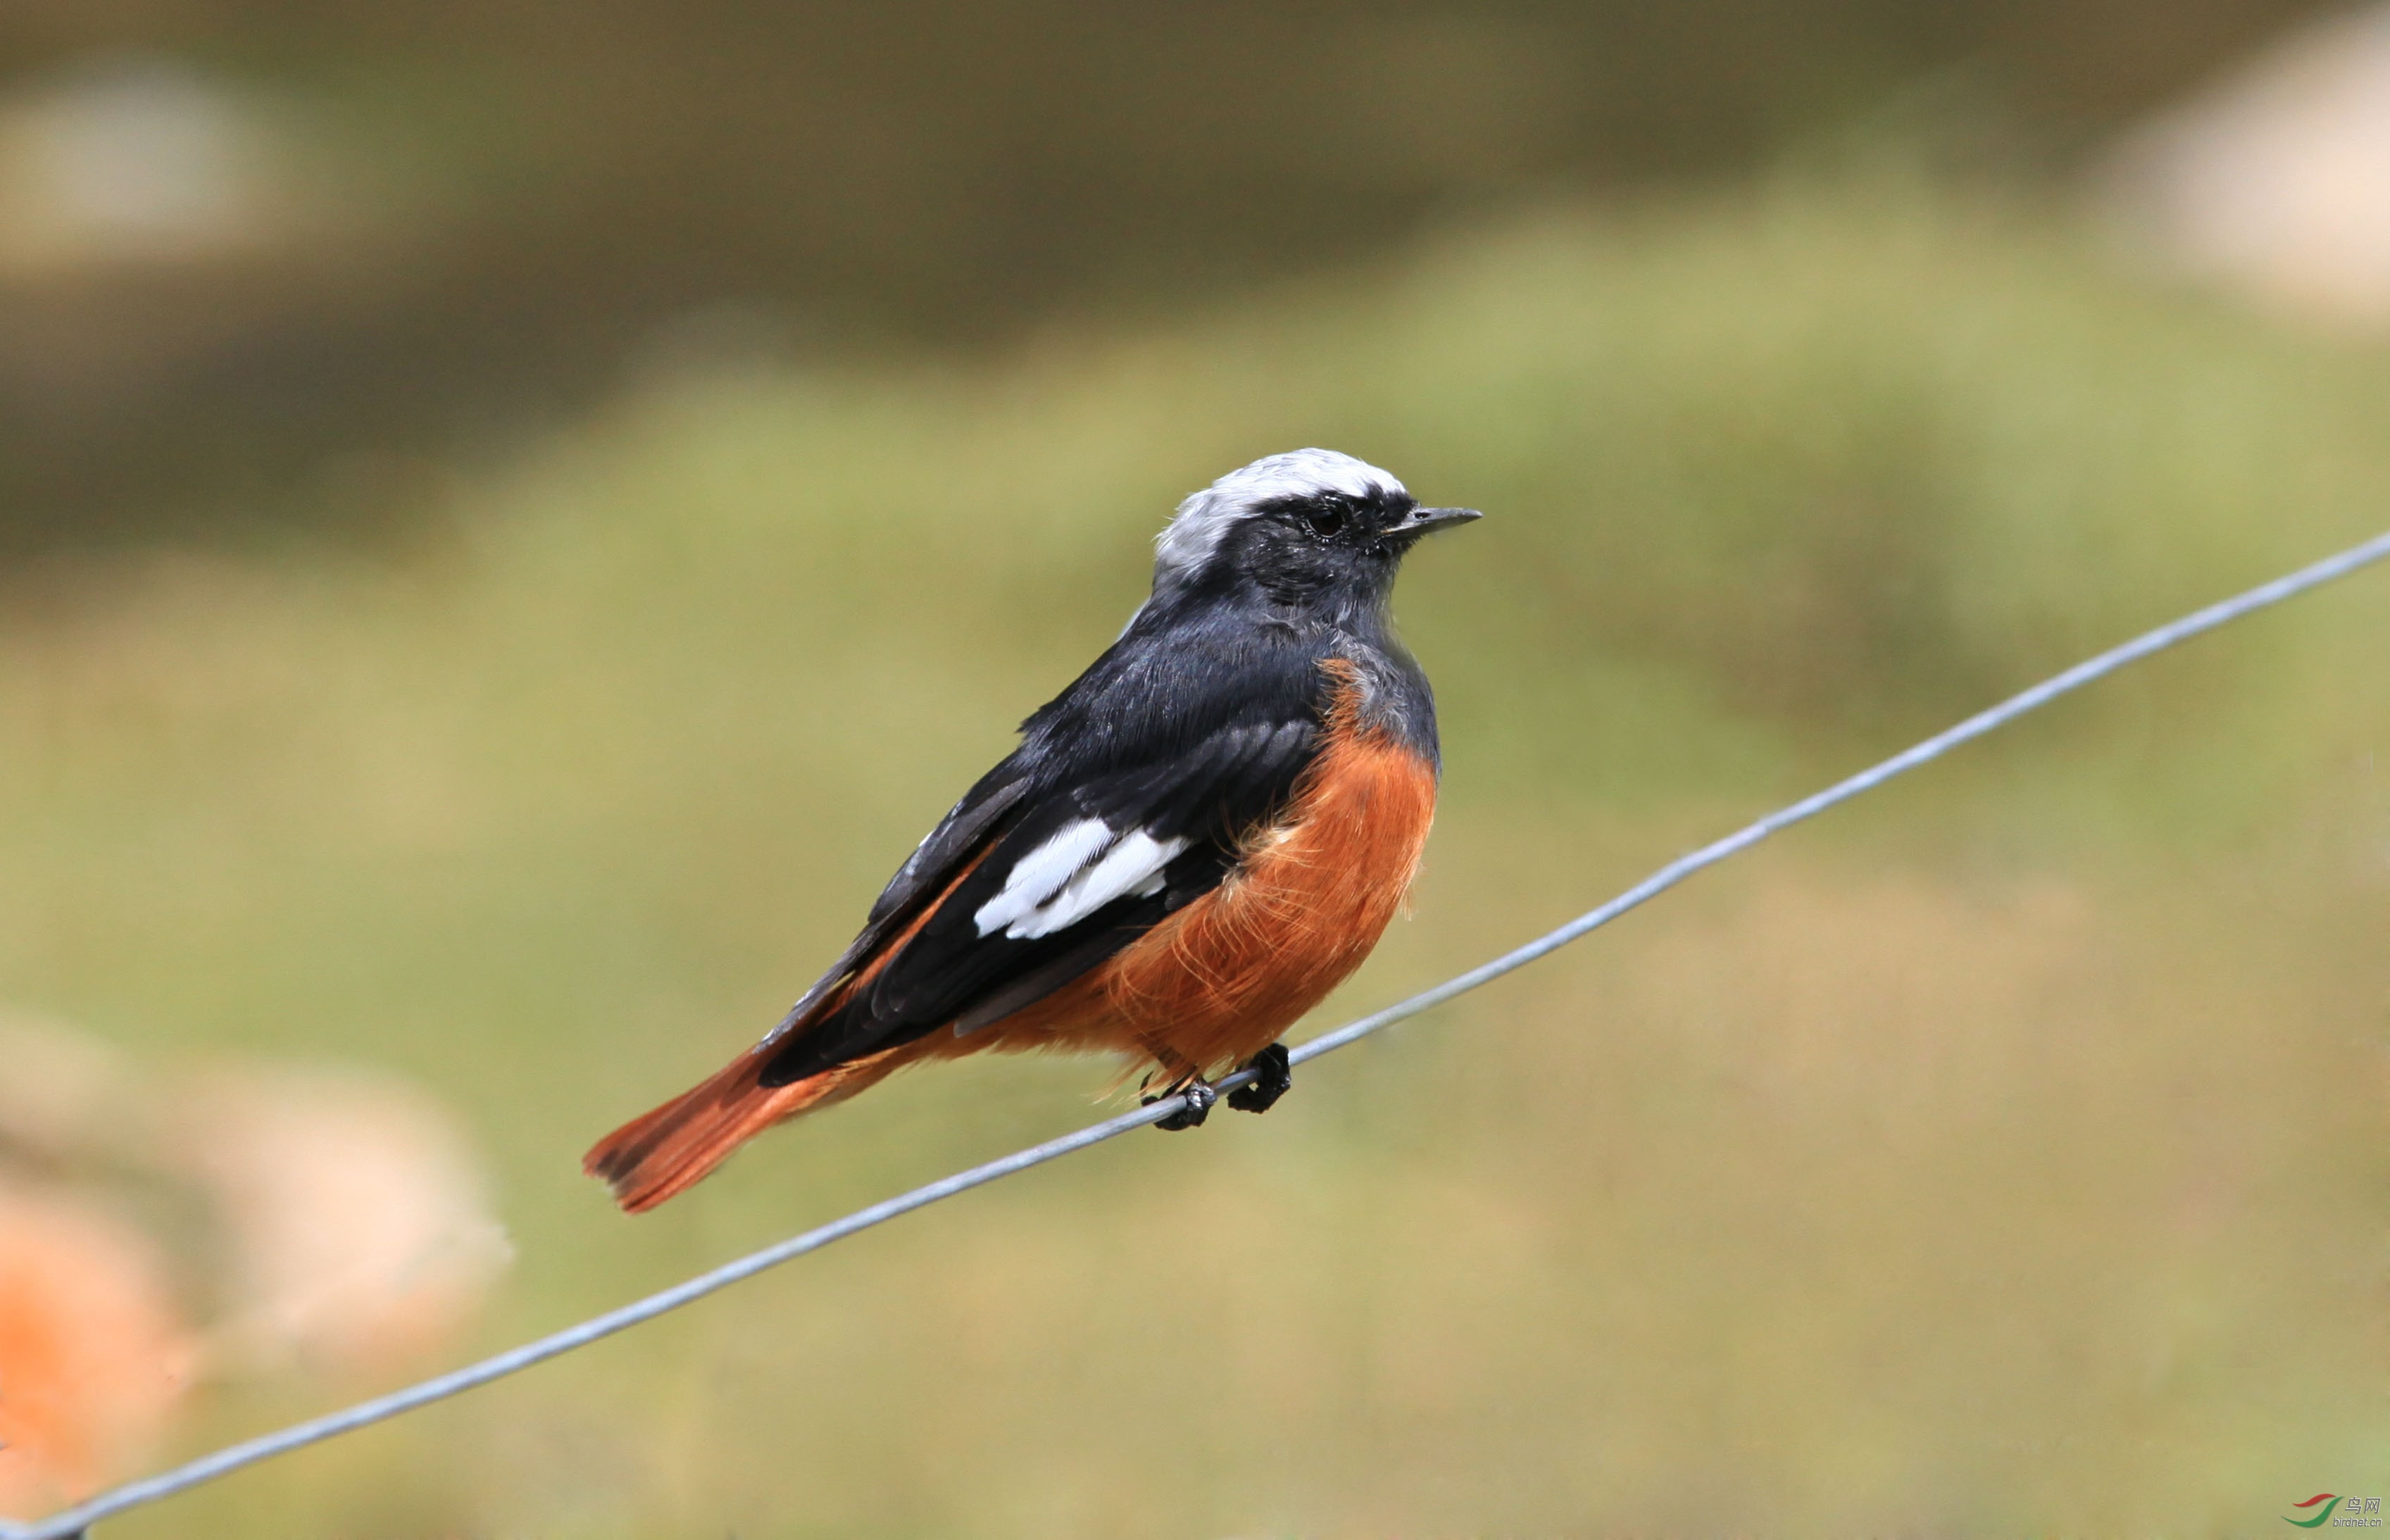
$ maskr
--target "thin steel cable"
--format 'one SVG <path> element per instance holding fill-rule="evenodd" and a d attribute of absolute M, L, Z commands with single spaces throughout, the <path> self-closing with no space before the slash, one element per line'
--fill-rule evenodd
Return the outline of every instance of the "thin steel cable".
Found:
<path fill-rule="evenodd" d="M 0 1540 L 69 1540 L 98 1521 L 198 1486 L 263 1460 L 377 1423 L 506 1377 L 668 1313 L 749 1277 L 903 1214 L 1160 1121 L 1182 1108 L 1184 1097 L 1173 1097 L 919 1187 L 774 1245 L 674 1287 L 528 1344 L 405 1389 L 234 1445 L 156 1476 L 126 1483 L 28 1527 L 0 1526 Z M 1415 996 L 1306 1042 L 1289 1055 L 1297 1064 L 1335 1050 L 1525 966 L 1628 912 L 1694 874 L 2133 662 L 2390 557 L 2390 531 L 2357 546 L 2167 623 L 2086 661 L 1896 755 L 1668 864 L 1621 895 L 1532 942 Z M 1241 1071 L 1218 1084 L 1224 1093 L 1252 1078 Z"/>

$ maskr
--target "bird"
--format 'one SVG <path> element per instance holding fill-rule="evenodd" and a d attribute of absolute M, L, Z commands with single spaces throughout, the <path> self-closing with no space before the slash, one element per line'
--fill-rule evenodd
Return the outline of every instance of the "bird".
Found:
<path fill-rule="evenodd" d="M 1400 562 L 1422 536 L 1481 518 L 1475 509 L 1422 506 L 1392 474 L 1340 452 L 1310 447 L 1257 459 L 1185 498 L 1158 537 L 1151 591 L 1117 637 L 1068 687 L 1022 723 L 1020 745 L 970 788 L 893 874 L 850 945 L 760 1041 L 710 1079 L 604 1136 L 583 1162 L 627 1213 L 644 1212 L 688 1188 L 765 1128 L 850 1097 L 909 1064 L 985 1051 L 1067 1050 L 1121 1054 L 1150 1102 L 1184 1095 L 1162 1129 L 1201 1125 L 1220 1097 L 1212 1081 L 1240 1066 L 1255 1074 L 1227 1096 L 1231 1108 L 1262 1113 L 1292 1084 L 1283 1033 L 1362 963 L 1402 905 L 1422 860 L 1442 769 L 1433 696 L 1424 671 L 1394 634 L 1389 600 Z"/>

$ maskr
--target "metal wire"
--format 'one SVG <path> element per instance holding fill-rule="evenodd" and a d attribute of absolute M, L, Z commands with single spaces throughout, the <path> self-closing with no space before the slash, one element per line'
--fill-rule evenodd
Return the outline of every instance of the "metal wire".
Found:
<path fill-rule="evenodd" d="M 101 1520 L 203 1484 L 259 1462 L 391 1418 L 531 1367 L 666 1314 L 762 1272 L 910 1212 L 1160 1121 L 1182 1109 L 1184 1097 L 1172 1097 L 905 1193 L 771 1246 L 674 1287 L 549 1336 L 431 1380 L 221 1450 L 161 1474 L 126 1483 L 29 1526 L 0 1525 L 0 1540 L 69 1540 Z M 1297 1064 L 1333 1051 L 1524 967 L 1628 912 L 1694 874 L 2139 660 L 2335 580 L 2390 555 L 2390 531 L 2371 540 L 2141 635 L 2002 701 L 1914 747 L 1672 862 L 1620 895 L 1510 953 L 1400 1003 L 1306 1042 L 1289 1055 Z M 1224 1093 L 1253 1078 L 1240 1071 L 1218 1083 Z"/>

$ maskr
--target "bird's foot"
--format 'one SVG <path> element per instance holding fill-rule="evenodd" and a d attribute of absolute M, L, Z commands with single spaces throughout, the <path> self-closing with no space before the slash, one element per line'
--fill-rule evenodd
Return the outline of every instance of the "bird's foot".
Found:
<path fill-rule="evenodd" d="M 1218 1094 L 1212 1084 L 1199 1075 L 1190 1074 L 1187 1079 L 1163 1092 L 1141 1097 L 1141 1105 L 1150 1105 L 1174 1095 L 1183 1095 L 1186 1104 L 1178 1110 L 1158 1121 L 1153 1126 L 1163 1131 L 1178 1131 L 1201 1126 L 1218 1099 Z"/>
<path fill-rule="evenodd" d="M 1253 1072 L 1255 1078 L 1227 1094 L 1228 1106 L 1240 1110 L 1258 1114 L 1269 1110 L 1292 1084 L 1289 1051 L 1283 1044 L 1271 1044 L 1241 1067 Z"/>

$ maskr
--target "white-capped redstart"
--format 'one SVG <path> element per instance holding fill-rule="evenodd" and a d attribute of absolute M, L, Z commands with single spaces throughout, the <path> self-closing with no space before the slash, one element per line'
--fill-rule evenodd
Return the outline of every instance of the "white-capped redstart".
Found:
<path fill-rule="evenodd" d="M 979 780 L 897 870 L 852 943 L 762 1041 L 708 1081 L 604 1137 L 585 1161 L 627 1211 L 642 1212 L 687 1188 L 764 1128 L 858 1093 L 906 1064 L 990 1049 L 1106 1051 L 1125 1055 L 1153 1097 L 1186 1092 L 1189 1104 L 1162 1127 L 1200 1124 L 1216 1097 L 1207 1078 L 1249 1063 L 1258 1077 L 1228 1096 L 1231 1107 L 1265 1111 L 1291 1084 L 1281 1034 L 1356 968 L 1381 937 L 1416 873 L 1433 815 L 1440 767 L 1433 698 L 1423 672 L 1393 635 L 1387 606 L 1400 560 L 1423 534 L 1480 517 L 1473 509 L 1421 507 L 1392 475 L 1346 456 L 1314 447 L 1256 460 L 1185 500 L 1160 538 L 1151 594 L 1111 647 L 1062 693 L 1025 720 L 1020 747 Z"/>

